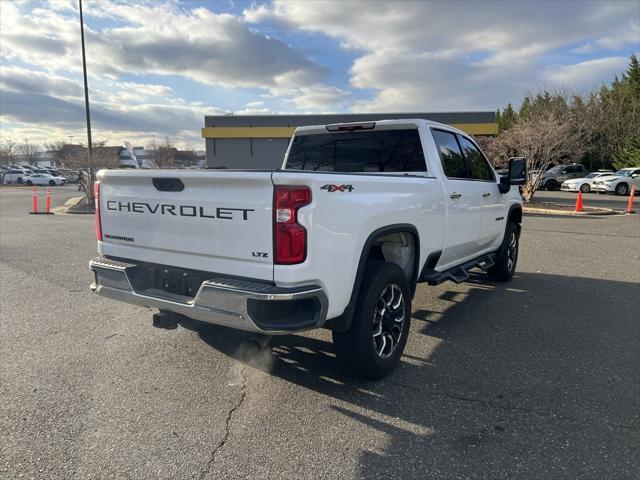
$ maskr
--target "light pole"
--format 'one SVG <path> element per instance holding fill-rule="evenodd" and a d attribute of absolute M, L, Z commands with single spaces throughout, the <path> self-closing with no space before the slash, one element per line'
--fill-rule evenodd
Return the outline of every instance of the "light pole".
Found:
<path fill-rule="evenodd" d="M 83 19 L 82 0 L 79 0 L 80 27 L 81 31 L 82 60 L 83 66 L 84 87 L 87 129 L 88 149 L 88 160 L 90 184 L 87 187 L 87 196 L 92 197 L 93 195 L 93 183 L 94 179 L 92 159 L 92 149 L 91 126 L 90 116 L 89 97 L 87 78 L 86 59 L 85 51 L 84 30 Z"/>

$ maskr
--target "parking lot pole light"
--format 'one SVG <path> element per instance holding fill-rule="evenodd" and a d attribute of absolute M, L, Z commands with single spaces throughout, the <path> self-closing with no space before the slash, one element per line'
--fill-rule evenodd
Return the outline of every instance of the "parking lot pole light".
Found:
<path fill-rule="evenodd" d="M 82 57 L 84 84 L 85 102 L 88 146 L 88 157 L 89 175 L 90 179 L 89 183 L 89 187 L 93 186 L 94 178 L 92 159 L 92 149 L 91 126 L 90 116 L 89 97 L 87 77 L 86 58 L 85 50 L 84 31 L 83 19 L 82 0 L 79 0 L 80 27 L 81 31 L 81 37 Z M 88 197 L 92 197 L 92 189 L 87 187 L 86 192 Z"/>

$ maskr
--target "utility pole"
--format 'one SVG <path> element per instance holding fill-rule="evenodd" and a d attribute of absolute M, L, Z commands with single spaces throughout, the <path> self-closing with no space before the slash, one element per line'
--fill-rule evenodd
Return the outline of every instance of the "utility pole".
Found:
<path fill-rule="evenodd" d="M 85 52 L 84 29 L 83 19 L 82 0 L 79 0 L 79 8 L 81 35 L 82 57 L 83 69 L 86 116 L 87 129 L 88 149 L 88 157 L 89 175 L 90 183 L 87 187 L 87 196 L 92 199 L 93 196 L 93 184 L 94 178 L 92 158 L 92 149 L 91 126 L 90 116 L 89 97 L 87 78 L 86 57 Z"/>

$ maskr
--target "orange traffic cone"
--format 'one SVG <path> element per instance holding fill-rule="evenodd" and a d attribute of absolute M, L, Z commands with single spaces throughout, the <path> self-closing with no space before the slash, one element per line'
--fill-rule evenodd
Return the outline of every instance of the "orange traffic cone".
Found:
<path fill-rule="evenodd" d="M 38 213 L 37 209 L 38 205 L 37 196 L 37 190 L 35 185 L 32 186 L 33 206 L 33 211 L 30 213 L 36 214 Z"/>
<path fill-rule="evenodd" d="M 583 210 L 582 192 L 580 191 L 578 194 L 575 208 L 574 212 L 582 212 Z"/>
<path fill-rule="evenodd" d="M 50 214 L 51 196 L 50 187 L 47 187 L 46 198 L 45 208 L 45 212 L 46 214 Z"/>
<path fill-rule="evenodd" d="M 634 196 L 636 188 L 634 184 L 631 189 L 629 198 L 628 207 L 626 211 L 628 213 L 635 213 L 635 211 L 633 209 L 633 204 Z"/>

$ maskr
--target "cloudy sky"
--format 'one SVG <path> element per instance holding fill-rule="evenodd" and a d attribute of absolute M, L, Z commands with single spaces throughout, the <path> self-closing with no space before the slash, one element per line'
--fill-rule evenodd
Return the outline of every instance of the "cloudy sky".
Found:
<path fill-rule="evenodd" d="M 518 104 L 526 91 L 558 86 L 580 93 L 611 79 L 625 69 L 630 54 L 640 50 L 640 1 L 632 0 L 590 2 L 572 1 L 423 2 L 279 1 L 140 1 L 132 2 L 84 0 L 85 29 L 94 139 L 145 144 L 168 137 L 177 145 L 204 148 L 200 133 L 204 114 L 426 111 L 494 110 L 510 101 Z M 55 140 L 86 140 L 77 0 L 19 1 L 0 0 L 0 136 L 5 140 L 41 142 Z"/>

